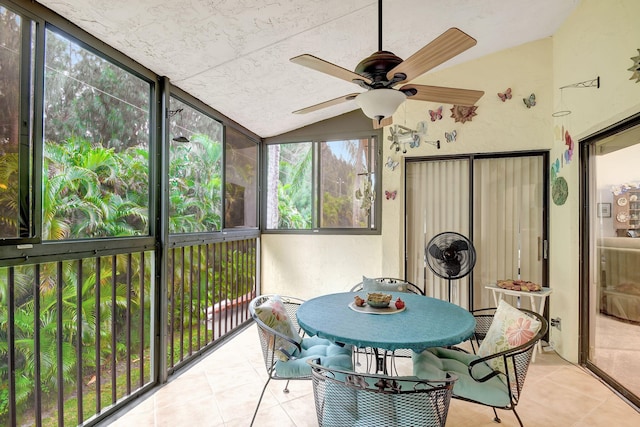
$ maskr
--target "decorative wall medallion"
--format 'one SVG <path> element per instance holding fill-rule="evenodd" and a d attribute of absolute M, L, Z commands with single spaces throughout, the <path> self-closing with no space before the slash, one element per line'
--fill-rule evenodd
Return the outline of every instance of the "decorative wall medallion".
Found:
<path fill-rule="evenodd" d="M 633 66 L 628 69 L 628 70 L 632 72 L 632 77 L 631 75 L 630 80 L 636 80 L 636 83 L 640 82 L 640 49 L 637 49 L 639 54 L 638 56 L 632 57 L 631 58 L 634 62 Z"/>
<path fill-rule="evenodd" d="M 552 185 L 552 198 L 554 203 L 559 206 L 564 204 L 566 202 L 568 195 L 568 185 L 566 179 L 562 177 L 557 177 L 554 181 Z"/>
<path fill-rule="evenodd" d="M 451 109 L 451 117 L 455 119 L 455 122 L 462 122 L 463 124 L 467 121 L 472 121 L 472 117 L 477 115 L 476 111 L 478 106 L 466 106 L 454 105 Z"/>

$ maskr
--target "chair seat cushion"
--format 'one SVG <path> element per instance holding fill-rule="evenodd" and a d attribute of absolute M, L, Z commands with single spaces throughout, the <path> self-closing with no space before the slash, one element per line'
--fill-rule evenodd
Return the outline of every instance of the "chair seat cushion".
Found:
<path fill-rule="evenodd" d="M 510 403 L 509 391 L 505 383 L 496 376 L 482 383 L 476 381 L 470 375 L 468 367 L 471 362 L 479 358 L 478 356 L 461 351 L 442 348 L 430 348 L 422 352 L 413 354 L 413 374 L 420 378 L 432 380 L 444 379 L 447 373 L 455 374 L 459 378 L 454 384 L 453 397 L 466 399 L 497 407 L 508 407 Z M 491 368 L 484 363 L 480 363 L 474 367 L 473 373 L 476 378 L 480 378 L 492 372 Z"/>
<path fill-rule="evenodd" d="M 295 354 L 294 358 L 286 361 L 278 360 L 275 367 L 276 372 L 279 377 L 303 377 L 311 375 L 311 368 L 306 360 L 320 358 L 320 365 L 336 369 L 351 370 L 353 369 L 351 346 L 338 346 L 330 341 L 316 336 L 302 338 L 300 354 Z"/>

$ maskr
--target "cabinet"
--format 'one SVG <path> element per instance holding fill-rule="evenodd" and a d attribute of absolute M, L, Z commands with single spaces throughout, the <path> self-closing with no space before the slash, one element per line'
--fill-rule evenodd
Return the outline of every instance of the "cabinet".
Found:
<path fill-rule="evenodd" d="M 640 189 L 630 189 L 614 196 L 613 219 L 614 227 L 617 231 L 618 236 L 629 236 L 628 230 L 640 230 Z M 634 238 L 636 233 L 634 232 Z"/>

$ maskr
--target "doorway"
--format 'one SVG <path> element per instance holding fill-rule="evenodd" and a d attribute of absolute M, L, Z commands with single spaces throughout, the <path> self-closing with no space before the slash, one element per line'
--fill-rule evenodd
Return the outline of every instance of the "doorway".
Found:
<path fill-rule="evenodd" d="M 581 270 L 581 345 L 580 362 L 636 405 L 640 406 L 640 271 L 640 167 L 640 114 L 619 124 L 581 141 L 582 162 L 581 167 L 581 205 L 587 207 L 581 211 L 581 258 L 586 261 Z"/>
<path fill-rule="evenodd" d="M 495 306 L 491 292 L 484 287 L 502 279 L 518 279 L 527 280 L 547 286 L 547 272 L 546 245 L 547 237 L 546 174 L 548 159 L 548 152 L 528 152 L 478 155 L 452 158 L 407 159 L 405 191 L 406 195 L 406 278 L 422 287 L 428 296 L 445 299 L 469 309 Z M 449 297 L 447 280 L 437 277 L 427 266 L 425 248 L 434 236 L 445 231 L 454 231 L 467 237 L 472 241 L 476 254 L 476 263 L 471 273 L 453 283 Z M 507 302 L 518 306 L 517 297 L 506 297 Z M 521 308 L 531 308 L 527 299 L 522 299 Z"/>

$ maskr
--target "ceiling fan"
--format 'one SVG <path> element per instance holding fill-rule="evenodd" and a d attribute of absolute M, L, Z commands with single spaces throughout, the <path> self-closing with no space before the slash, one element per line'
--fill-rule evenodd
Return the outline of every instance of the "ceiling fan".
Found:
<path fill-rule="evenodd" d="M 408 97 L 414 100 L 428 101 L 456 105 L 472 106 L 483 95 L 484 91 L 413 84 L 405 84 L 397 89 L 393 89 L 397 85 L 408 82 L 474 46 L 478 41 L 456 28 L 449 29 L 405 60 L 403 60 L 391 52 L 382 50 L 382 0 L 377 3 L 379 7 L 378 22 L 379 27 L 378 42 L 379 50 L 361 61 L 353 72 L 309 54 L 300 55 L 290 59 L 292 62 L 359 85 L 368 91 L 360 93 L 353 93 L 298 110 L 293 113 L 304 114 L 355 99 L 366 115 L 373 119 L 375 128 L 392 124 L 392 116 L 396 109 Z"/>

